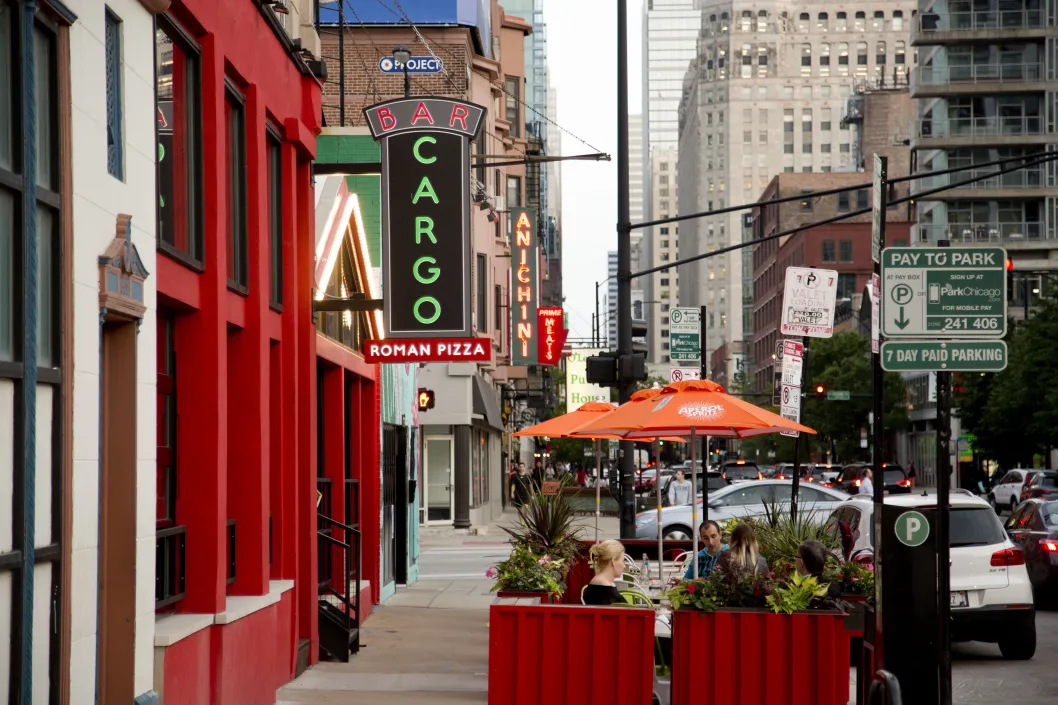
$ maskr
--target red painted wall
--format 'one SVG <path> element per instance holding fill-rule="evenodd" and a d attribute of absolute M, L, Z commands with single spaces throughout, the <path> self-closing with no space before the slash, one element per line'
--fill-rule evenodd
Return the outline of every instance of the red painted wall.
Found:
<path fill-rule="evenodd" d="M 210 632 L 212 627 L 194 634 L 165 649 L 164 688 L 164 698 L 167 705 L 187 703 L 199 705 L 211 703 Z"/>

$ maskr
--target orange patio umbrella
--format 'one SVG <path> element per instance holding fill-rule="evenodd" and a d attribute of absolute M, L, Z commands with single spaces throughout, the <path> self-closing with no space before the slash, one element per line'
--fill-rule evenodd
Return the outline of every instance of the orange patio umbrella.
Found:
<path fill-rule="evenodd" d="M 696 436 L 724 436 L 741 438 L 783 431 L 796 431 L 815 434 L 814 430 L 725 393 L 722 386 L 708 380 L 689 380 L 671 384 L 649 399 L 624 404 L 612 413 L 579 429 L 572 436 L 590 436 L 597 433 L 617 434 L 628 440 L 656 438 L 660 436 L 680 436 L 690 438 L 692 487 L 696 492 L 697 481 L 696 460 Z M 693 575 L 697 575 L 698 555 L 697 502 L 692 500 L 692 545 L 694 570 Z M 706 477 L 703 487 L 703 506 L 707 506 L 708 482 Z"/>
<path fill-rule="evenodd" d="M 612 413 L 618 407 L 613 403 L 592 401 L 584 404 L 575 410 L 529 427 L 513 434 L 515 436 L 563 438 L 584 426 L 600 419 L 602 414 Z M 597 438 L 606 436 L 593 436 Z"/>

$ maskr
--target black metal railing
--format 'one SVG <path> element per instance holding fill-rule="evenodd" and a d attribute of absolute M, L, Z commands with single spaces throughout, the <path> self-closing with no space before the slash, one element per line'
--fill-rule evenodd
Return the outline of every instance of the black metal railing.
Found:
<path fill-rule="evenodd" d="M 350 633 L 359 628 L 361 582 L 359 564 L 361 549 L 361 533 L 358 529 L 325 516 L 318 514 L 318 523 L 326 528 L 318 531 L 318 540 L 327 547 L 326 553 L 336 552 L 339 556 L 339 562 L 351 568 L 346 573 L 349 577 L 342 581 L 329 580 L 318 584 L 318 600 L 330 604 L 343 614 L 344 628 Z M 345 540 L 340 540 L 333 535 L 337 532 Z"/>
<path fill-rule="evenodd" d="M 227 577 L 226 581 L 229 586 L 236 581 L 236 519 L 229 519 L 227 522 L 227 538 L 228 550 Z"/>
<path fill-rule="evenodd" d="M 332 481 L 328 478 L 317 478 L 318 499 L 317 510 L 318 515 L 317 530 L 321 536 L 325 533 L 330 536 L 331 528 L 323 523 L 322 519 L 331 515 L 332 503 Z M 333 578 L 333 559 L 331 546 L 322 538 L 318 537 L 317 554 L 317 576 L 318 586 L 331 582 Z"/>
<path fill-rule="evenodd" d="M 184 599 L 186 587 L 186 526 L 175 526 L 156 531 L 156 610 L 162 609 Z"/>

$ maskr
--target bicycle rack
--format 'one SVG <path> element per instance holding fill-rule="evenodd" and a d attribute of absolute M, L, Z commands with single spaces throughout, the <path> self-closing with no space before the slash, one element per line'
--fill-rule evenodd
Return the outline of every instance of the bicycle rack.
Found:
<path fill-rule="evenodd" d="M 896 677 L 891 673 L 885 670 L 880 670 L 875 673 L 874 679 L 871 685 L 868 698 L 868 705 L 902 705 L 902 699 L 900 686 Z"/>

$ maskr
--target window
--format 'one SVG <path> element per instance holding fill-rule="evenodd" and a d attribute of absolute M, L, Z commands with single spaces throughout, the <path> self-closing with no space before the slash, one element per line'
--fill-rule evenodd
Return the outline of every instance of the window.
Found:
<path fill-rule="evenodd" d="M 521 78 L 508 75 L 505 79 L 505 120 L 510 123 L 512 136 L 519 137 L 520 133 L 519 106 L 519 101 Z"/>
<path fill-rule="evenodd" d="M 832 263 L 836 261 L 835 254 L 835 241 L 827 239 L 822 241 L 822 263 Z"/>
<path fill-rule="evenodd" d="M 819 64 L 820 68 L 819 72 L 821 76 L 829 76 L 830 72 L 830 54 L 831 48 L 829 43 L 824 43 L 820 45 Z"/>
<path fill-rule="evenodd" d="M 839 241 L 839 261 L 841 262 L 848 263 L 853 261 L 853 252 L 852 241 L 847 239 Z"/>
<path fill-rule="evenodd" d="M 669 284 L 669 279 L 667 278 L 661 278 L 659 282 L 660 287 L 661 286 L 668 286 Z"/>
<path fill-rule="evenodd" d="M 811 196 L 811 191 L 802 191 L 802 198 L 800 201 L 800 210 L 803 212 L 811 212 L 813 209 L 813 200 Z"/>
<path fill-rule="evenodd" d="M 159 214 L 158 233 L 159 249 L 177 258 L 197 265 L 202 263 L 203 207 L 200 70 L 198 49 L 181 29 L 167 17 L 159 16 L 156 34 L 156 94 L 158 106 L 158 168 Z"/>
<path fill-rule="evenodd" d="M 486 254 L 477 254 L 476 259 L 476 285 L 475 289 L 476 305 L 476 330 L 480 332 L 488 330 L 487 323 L 488 260 Z"/>
<path fill-rule="evenodd" d="M 812 129 L 813 114 L 811 108 L 802 108 L 802 132 L 811 133 Z"/>
<path fill-rule="evenodd" d="M 863 209 L 868 207 L 868 191 L 865 189 L 861 189 L 856 191 L 856 204 L 857 210 Z"/>
<path fill-rule="evenodd" d="M 743 143 L 748 145 L 752 143 L 752 130 L 743 130 Z"/>
<path fill-rule="evenodd" d="M 828 142 L 826 143 L 821 144 L 821 153 L 831 153 L 831 149 L 832 147 L 831 143 Z"/>
<path fill-rule="evenodd" d="M 873 17 L 871 24 L 871 31 L 883 31 L 885 22 L 884 19 L 884 11 L 875 11 Z"/>
<path fill-rule="evenodd" d="M 110 174 L 119 180 L 123 180 L 123 126 L 122 122 L 123 106 L 121 27 L 121 20 L 107 8 L 105 12 L 105 56 L 107 127 L 107 167 Z"/>
<path fill-rule="evenodd" d="M 865 75 L 868 62 L 868 46 L 866 42 L 857 42 L 856 48 L 857 52 L 857 75 Z"/>
<path fill-rule="evenodd" d="M 854 21 L 854 31 L 861 32 L 865 31 L 866 25 L 866 17 L 865 12 L 861 11 L 855 12 Z"/>
<path fill-rule="evenodd" d="M 806 33 L 809 31 L 810 17 L 809 13 L 800 13 L 798 18 L 797 25 L 797 32 L 802 33 Z"/>
<path fill-rule="evenodd" d="M 894 63 L 898 65 L 904 65 L 906 62 L 906 45 L 904 41 L 895 41 L 894 56 Z"/>
<path fill-rule="evenodd" d="M 901 10 L 895 10 L 892 14 L 892 31 L 899 31 L 903 29 L 903 14 Z"/>
<path fill-rule="evenodd" d="M 801 76 L 811 76 L 812 56 L 812 45 L 809 43 L 803 43 L 801 46 Z"/>
<path fill-rule="evenodd" d="M 849 63 L 849 46 L 847 42 L 840 42 L 838 45 L 838 75 L 843 76 L 849 76 L 849 71 L 848 67 Z"/>
<path fill-rule="evenodd" d="M 828 13 L 824 12 L 820 12 L 817 16 L 817 29 L 820 31 L 825 32 L 828 30 L 829 24 Z"/>
<path fill-rule="evenodd" d="M 283 180 L 281 140 L 268 129 L 267 143 L 269 210 L 269 224 L 270 284 L 270 304 L 278 309 L 283 303 L 283 228 L 282 224 L 283 208 Z"/>
<path fill-rule="evenodd" d="M 503 320 L 502 310 L 503 312 L 503 293 L 502 286 L 498 285 L 495 285 L 494 290 L 494 326 L 496 331 L 502 331 L 501 321 Z"/>
<path fill-rule="evenodd" d="M 810 135 L 806 135 L 805 141 L 803 141 L 802 146 L 802 154 L 811 154 L 813 150 L 813 145 Z M 810 166 L 803 171 L 811 171 Z"/>
<path fill-rule="evenodd" d="M 886 63 L 886 44 L 883 40 L 876 43 L 876 68 L 880 72 Z"/>
<path fill-rule="evenodd" d="M 517 176 L 507 176 L 507 195 L 506 193 L 508 209 L 521 208 L 521 179 Z"/>
<path fill-rule="evenodd" d="M 849 192 L 845 191 L 838 194 L 838 212 L 848 212 L 850 209 L 850 197 Z"/>
<path fill-rule="evenodd" d="M 784 132 L 788 133 L 792 133 L 794 131 L 793 114 L 793 109 L 789 108 L 784 109 L 784 113 L 783 117 L 784 121 Z"/>
<path fill-rule="evenodd" d="M 225 108 L 226 120 L 226 152 L 227 204 L 229 215 L 227 227 L 227 277 L 229 285 L 245 293 L 248 286 L 248 271 L 246 157 L 245 112 L 241 96 L 230 88 L 226 92 Z"/>
<path fill-rule="evenodd" d="M 836 13 L 836 31 L 843 31 L 847 30 L 847 13 L 842 11 Z"/>

